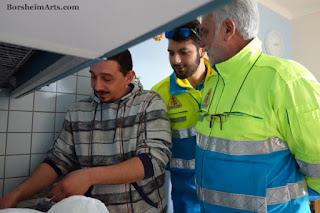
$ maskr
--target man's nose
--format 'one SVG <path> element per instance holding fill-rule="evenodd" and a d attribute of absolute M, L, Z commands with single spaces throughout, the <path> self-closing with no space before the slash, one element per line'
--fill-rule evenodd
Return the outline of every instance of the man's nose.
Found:
<path fill-rule="evenodd" d="M 176 53 L 173 57 L 173 60 L 174 64 L 180 64 L 181 63 L 181 59 L 179 55 L 177 54 Z"/>
<path fill-rule="evenodd" d="M 103 89 L 103 83 L 101 79 L 97 78 L 95 82 L 94 89 L 97 91 L 102 91 Z"/>

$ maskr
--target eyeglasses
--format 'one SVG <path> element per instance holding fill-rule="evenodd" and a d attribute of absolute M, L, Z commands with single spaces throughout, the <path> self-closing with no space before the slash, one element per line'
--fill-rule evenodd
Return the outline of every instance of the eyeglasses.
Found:
<path fill-rule="evenodd" d="M 260 54 L 253 64 L 250 68 L 245 77 L 238 91 L 230 109 L 228 113 L 218 114 L 213 114 L 213 115 L 206 113 L 203 115 L 207 120 L 208 122 L 210 118 L 209 126 L 211 130 L 213 122 L 213 121 L 220 122 L 220 130 L 222 130 L 222 125 L 226 120 L 228 116 L 232 113 L 232 110 L 239 94 L 249 74 L 253 67 L 256 63 L 262 54 L 262 51 Z M 213 98 L 215 94 L 217 87 L 220 78 L 219 77 L 215 87 L 211 100 L 213 100 Z M 210 105 L 211 107 L 211 102 Z"/>
<path fill-rule="evenodd" d="M 195 30 L 187 28 L 182 28 L 178 29 L 175 29 L 165 32 L 165 37 L 167 38 L 171 38 L 176 34 L 183 38 L 188 38 L 190 36 L 190 32 L 192 32 L 200 41 L 201 39 L 201 37 L 197 34 Z"/>
<path fill-rule="evenodd" d="M 229 115 L 229 113 L 227 114 L 212 114 L 214 115 L 209 114 L 205 113 L 207 114 L 204 114 L 204 116 L 206 119 L 210 119 L 209 126 L 211 130 L 213 122 L 219 122 L 220 124 L 220 130 L 222 130 L 222 125 L 226 120 Z"/>

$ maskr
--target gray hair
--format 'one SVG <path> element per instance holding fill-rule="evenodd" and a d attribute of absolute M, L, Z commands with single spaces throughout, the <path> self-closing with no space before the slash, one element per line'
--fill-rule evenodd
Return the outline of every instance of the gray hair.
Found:
<path fill-rule="evenodd" d="M 257 36 L 259 29 L 259 20 L 260 22 L 258 7 L 256 0 L 236 0 L 231 3 L 227 4 L 220 8 L 218 8 L 211 13 L 213 20 L 216 25 L 216 29 L 219 29 L 222 23 L 227 19 L 231 19 L 235 23 L 237 31 L 241 37 L 245 40 L 250 40 Z"/>

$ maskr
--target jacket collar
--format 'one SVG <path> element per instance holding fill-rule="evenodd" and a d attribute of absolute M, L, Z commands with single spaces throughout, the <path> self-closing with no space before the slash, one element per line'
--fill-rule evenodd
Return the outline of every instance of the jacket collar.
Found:
<path fill-rule="evenodd" d="M 170 93 L 173 95 L 177 95 L 183 93 L 187 93 L 188 91 L 188 89 L 194 89 L 190 83 L 187 79 L 181 79 L 177 78 L 174 72 L 173 72 L 170 77 Z M 204 87 L 206 84 L 207 80 L 211 74 L 216 74 L 216 73 L 209 63 L 208 60 L 209 59 L 204 58 L 204 62 L 206 67 L 206 75 L 204 83 Z"/>
<path fill-rule="evenodd" d="M 215 65 L 215 67 L 217 71 L 222 77 L 225 81 L 228 81 L 228 79 L 236 79 L 241 76 L 246 74 L 252 65 L 253 65 L 260 55 L 262 51 L 261 45 L 261 41 L 256 37 L 245 47 L 238 53 L 234 56 L 226 61 L 220 63 Z"/>

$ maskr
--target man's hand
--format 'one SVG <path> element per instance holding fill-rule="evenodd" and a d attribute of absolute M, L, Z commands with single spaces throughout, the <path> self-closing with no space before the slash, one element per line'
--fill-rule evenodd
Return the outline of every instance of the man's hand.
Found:
<path fill-rule="evenodd" d="M 55 186 L 48 194 L 48 198 L 53 198 L 52 201 L 54 202 L 58 202 L 67 197 L 75 195 L 83 195 L 87 192 L 91 185 L 100 184 L 120 184 L 136 182 L 142 180 L 145 176 L 143 163 L 141 161 L 138 157 L 134 157 L 130 159 L 115 165 L 95 167 L 91 168 L 77 170 L 70 173 L 58 183 Z"/>
<path fill-rule="evenodd" d="M 15 208 L 19 201 L 15 199 L 15 198 L 12 193 L 11 194 L 7 194 L 7 195 L 1 198 L 0 199 L 0 209 L 13 208 Z"/>
<path fill-rule="evenodd" d="M 51 200 L 54 202 L 58 202 L 67 197 L 75 195 L 84 195 L 88 190 L 92 184 L 90 182 L 89 174 L 89 170 L 87 169 L 82 169 L 69 173 L 68 175 L 55 185 L 55 187 L 49 192 L 48 197 L 49 198 L 55 197 Z"/>

